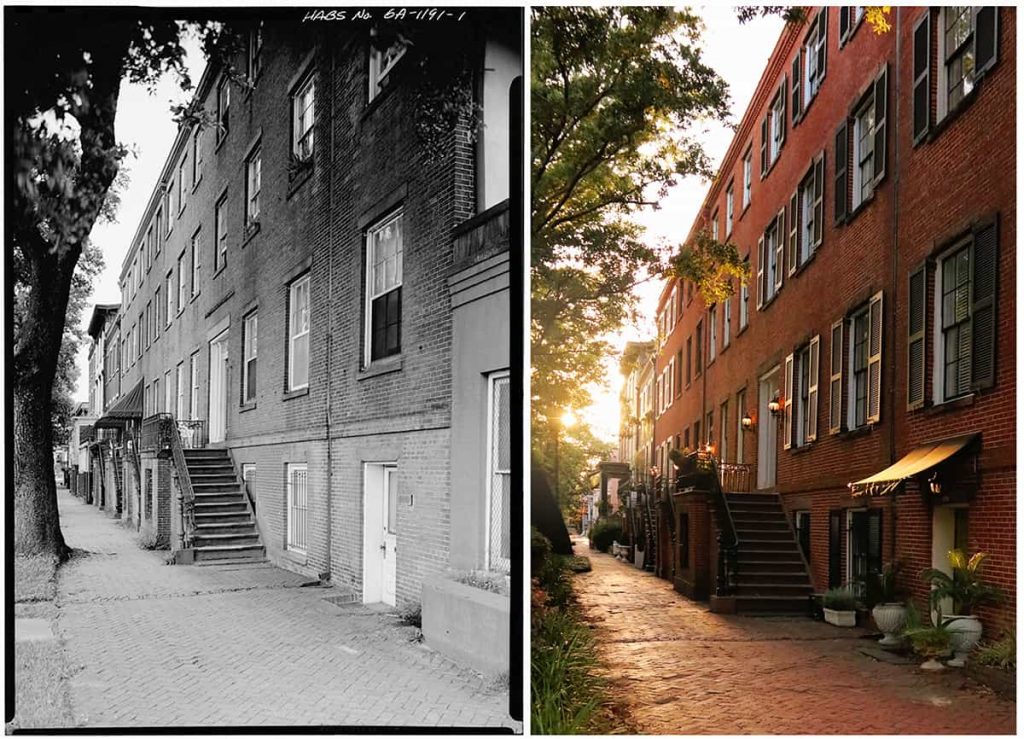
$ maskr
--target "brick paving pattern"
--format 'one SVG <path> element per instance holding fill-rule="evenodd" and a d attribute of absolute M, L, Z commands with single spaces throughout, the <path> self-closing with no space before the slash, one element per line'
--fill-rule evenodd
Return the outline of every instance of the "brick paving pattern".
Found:
<path fill-rule="evenodd" d="M 913 665 L 896 665 L 878 662 L 858 652 L 857 647 L 871 643 L 860 629 L 841 629 L 806 618 L 722 616 L 676 592 L 668 582 L 600 553 L 587 551 L 585 540 L 578 540 L 575 551 L 590 555 L 594 571 L 576 576 L 575 587 L 586 616 L 593 623 L 615 692 L 623 697 L 640 732 L 656 734 L 1012 734 L 1015 730 L 1015 703 L 1001 699 L 952 670 L 930 675 Z"/>
<path fill-rule="evenodd" d="M 85 551 L 59 570 L 57 635 L 63 640 L 72 672 L 69 686 L 76 725 L 90 727 L 299 725 L 516 726 L 508 717 L 506 691 L 492 680 L 460 667 L 414 640 L 418 630 L 402 624 L 391 611 L 360 605 L 334 605 L 324 599 L 344 594 L 339 588 L 299 587 L 309 579 L 265 564 L 213 567 L 164 565 L 166 553 L 140 549 L 127 529 L 64 492 L 60 497 L 61 519 L 68 545 Z"/>

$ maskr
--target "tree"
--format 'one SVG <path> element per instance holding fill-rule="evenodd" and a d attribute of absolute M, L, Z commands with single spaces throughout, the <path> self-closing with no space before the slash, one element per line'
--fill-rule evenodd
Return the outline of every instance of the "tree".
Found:
<path fill-rule="evenodd" d="M 8 279 L 20 307 L 13 323 L 14 504 L 14 544 L 18 554 L 52 554 L 63 559 L 69 554 L 59 526 L 53 465 L 53 395 L 76 268 L 126 151 L 115 139 L 114 122 L 122 79 L 151 84 L 163 73 L 173 70 L 189 85 L 180 38 L 182 25 L 155 12 L 107 9 L 99 22 L 87 8 L 24 8 L 6 9 L 6 41 L 11 58 L 34 59 L 9 80 L 5 101 L 13 122 L 7 232 Z"/>
<path fill-rule="evenodd" d="M 599 338 L 635 315 L 634 288 L 642 281 L 661 278 L 671 252 L 648 244 L 630 216 L 643 207 L 657 207 L 658 198 L 682 176 L 711 174 L 711 165 L 697 137 L 699 123 L 726 120 L 729 96 L 723 79 L 702 62 L 698 40 L 703 24 L 692 12 L 663 7 L 633 8 L 544 7 L 532 9 L 532 112 L 531 197 L 533 416 L 536 437 L 543 434 L 545 424 L 565 407 L 578 408 L 590 401 L 586 386 L 604 376 L 602 362 L 611 348 Z"/>

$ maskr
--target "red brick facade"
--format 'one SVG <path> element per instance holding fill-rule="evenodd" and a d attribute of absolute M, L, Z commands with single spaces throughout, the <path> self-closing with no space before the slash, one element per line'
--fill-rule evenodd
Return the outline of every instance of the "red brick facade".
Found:
<path fill-rule="evenodd" d="M 750 465 L 751 487 L 777 490 L 788 513 L 810 511 L 810 569 L 816 591 L 830 586 L 830 511 L 841 511 L 842 539 L 836 547 L 841 581 L 848 580 L 847 512 L 864 508 L 881 509 L 881 561 L 901 560 L 905 582 L 921 605 L 928 589 L 917 574 L 933 563 L 933 522 L 941 505 L 908 480 L 898 495 L 852 497 L 847 485 L 886 468 L 919 445 L 968 432 L 980 432 L 980 482 L 966 513 L 968 549 L 988 551 L 987 577 L 1008 594 L 1006 605 L 982 610 L 990 626 L 1010 627 L 1015 609 L 1015 190 L 1015 9 L 987 9 L 980 22 L 968 11 L 969 48 L 986 61 L 992 18 L 996 17 L 995 58 L 973 81 L 973 89 L 941 120 L 936 106 L 945 69 L 940 69 L 943 11 L 892 7 L 890 31 L 881 34 L 834 6 L 827 9 L 824 74 L 811 101 L 805 83 L 820 9 L 809 8 L 807 23 L 784 29 L 689 237 L 704 229 L 736 244 L 750 262 L 748 326 L 742 326 L 739 286 L 731 299 L 727 346 L 724 303 L 708 307 L 691 285 L 667 282 L 658 304 L 660 348 L 655 377 L 676 363 L 670 396 L 656 401 L 655 444 L 662 469 L 668 474 L 667 449 L 710 442 L 723 462 Z M 998 224 L 994 380 L 946 402 L 933 392 L 946 369 L 933 367 L 937 344 L 944 346 L 933 296 L 944 257 L 957 243 L 972 243 L 992 220 Z M 910 277 L 926 261 L 924 401 L 908 411 L 908 309 Z M 759 242 L 780 215 L 783 228 L 781 285 L 759 302 L 759 271 L 770 269 L 771 254 L 759 254 Z M 784 138 L 776 160 L 761 174 L 763 131 L 771 159 L 771 105 L 780 88 L 784 97 Z M 931 70 L 923 80 L 914 56 L 915 28 L 928 13 Z M 930 114 L 926 130 L 914 144 L 914 80 L 929 87 Z M 842 397 L 839 415 L 831 417 L 833 328 L 843 327 L 835 385 Z M 781 411 L 773 418 L 759 384 L 775 368 Z M 750 204 L 744 205 L 744 157 L 749 150 L 752 169 Z M 783 444 L 788 405 L 799 444 Z M 794 391 L 786 398 L 786 362 L 794 355 Z M 857 116 L 873 102 L 874 126 L 861 128 Z M 800 100 L 793 95 L 794 59 L 800 54 Z M 809 258 L 802 259 L 804 221 L 818 221 L 807 236 Z M 862 203 L 852 190 L 868 181 L 875 183 Z M 846 150 L 839 163 L 848 173 L 837 178 L 837 146 L 841 137 Z M 727 223 L 729 184 L 736 199 L 731 227 Z M 800 382 L 801 350 L 807 350 L 807 383 Z M 778 424 L 775 447 L 768 438 L 765 424 Z M 807 182 L 810 209 L 803 208 L 801 184 Z M 795 196 L 797 200 L 796 242 L 791 243 Z M 739 430 L 744 413 L 750 415 L 752 431 Z M 870 146 L 874 159 L 861 170 L 859 164 Z M 861 369 L 860 341 L 864 342 L 867 370 Z M 949 477 L 946 489 L 958 488 L 960 480 Z M 982 309 L 972 308 L 980 331 Z M 687 343 L 692 345 L 687 383 Z M 975 381 L 985 368 L 975 362 Z M 774 481 L 767 470 L 775 459 Z"/>

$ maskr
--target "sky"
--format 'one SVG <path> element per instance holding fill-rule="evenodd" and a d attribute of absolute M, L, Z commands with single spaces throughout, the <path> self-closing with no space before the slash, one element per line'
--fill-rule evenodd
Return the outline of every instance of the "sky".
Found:
<path fill-rule="evenodd" d="M 177 133 L 177 126 L 172 120 L 170 109 L 172 103 L 186 102 L 192 95 L 182 90 L 175 76 L 166 74 L 151 93 L 144 85 L 122 82 L 115 124 L 116 139 L 132 151 L 121 166 L 128 168 L 128 185 L 123 195 L 115 222 L 96 224 L 90 238 L 103 252 L 105 267 L 95 283 L 89 306 L 83 314 L 81 328 L 86 329 L 92 314 L 92 304 L 119 303 L 121 298 L 118 282 L 122 264 Z M 186 62 L 193 85 L 197 84 L 205 67 L 205 59 L 197 39 L 188 34 L 183 42 L 186 53 Z M 88 401 L 88 351 L 91 340 L 87 337 L 78 351 L 77 364 L 79 371 L 75 400 Z"/>
<path fill-rule="evenodd" d="M 731 123 L 737 124 L 745 111 L 784 24 L 779 17 L 758 18 L 741 25 L 732 6 L 699 6 L 695 11 L 704 19 L 705 31 L 701 40 L 704 61 L 728 83 L 731 99 Z M 581 411 L 580 417 L 599 439 L 617 441 L 619 426 L 619 394 L 623 381 L 618 368 L 619 355 L 628 341 L 652 339 L 655 333 L 654 317 L 662 282 L 651 281 L 639 286 L 635 291 L 640 301 L 639 321 L 605 337 L 617 351 L 605 360 L 605 387 L 591 386 L 593 403 Z M 659 210 L 645 209 L 634 216 L 635 221 L 645 227 L 650 242 L 678 244 L 685 238 L 705 196 L 709 183 L 698 177 L 683 178 L 661 201 Z M 711 123 L 699 138 L 714 165 L 720 165 L 734 134 L 726 125 Z"/>

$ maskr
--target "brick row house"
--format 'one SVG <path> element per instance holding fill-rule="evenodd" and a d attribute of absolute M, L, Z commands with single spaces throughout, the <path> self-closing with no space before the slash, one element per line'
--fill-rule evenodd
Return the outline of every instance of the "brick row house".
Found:
<path fill-rule="evenodd" d="M 687 239 L 702 233 L 737 245 L 751 276 L 727 300 L 708 305 L 691 282 L 668 280 L 659 298 L 654 404 L 654 464 L 666 486 L 661 498 L 658 572 L 682 591 L 729 610 L 806 608 L 807 593 L 847 584 L 862 594 L 886 562 L 900 561 L 903 583 L 922 606 L 928 590 L 918 575 L 926 567 L 948 568 L 944 554 L 954 546 L 989 553 L 985 576 L 1008 595 L 1005 604 L 980 609 L 991 634 L 1013 625 L 1015 609 L 1015 9 L 1004 7 L 892 8 L 889 32 L 874 33 L 859 7 L 808 8 L 806 22 L 784 28 Z M 707 450 L 717 459 L 721 498 L 684 485 L 668 455 L 672 449 Z M 717 547 L 725 516 L 739 547 Z M 768 538 L 791 543 L 761 547 Z"/>
<path fill-rule="evenodd" d="M 244 27 L 238 54 L 209 64 L 197 88 L 193 116 L 182 123 L 119 275 L 123 300 L 89 332 L 107 348 L 103 378 L 89 378 L 106 389 L 94 453 L 96 502 L 175 551 L 180 561 L 259 558 L 350 590 L 356 600 L 402 606 L 419 603 L 424 582 L 451 569 L 510 572 L 510 507 L 515 496 L 509 462 L 512 414 L 509 343 L 510 173 L 515 169 L 516 79 L 521 77 L 521 17 L 515 9 L 466 13 L 445 31 L 462 46 L 434 73 L 430 24 L 396 35 L 393 43 L 372 40 L 388 26 L 300 23 L 279 13 Z M 454 99 L 472 101 L 454 120 L 441 120 L 427 83 Z"/>

